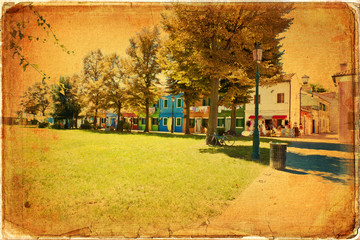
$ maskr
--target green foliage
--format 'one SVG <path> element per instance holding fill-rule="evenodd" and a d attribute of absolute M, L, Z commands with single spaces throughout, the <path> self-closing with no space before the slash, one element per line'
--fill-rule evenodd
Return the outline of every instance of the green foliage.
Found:
<path fill-rule="evenodd" d="M 20 105 L 21 105 L 22 109 L 25 113 L 28 113 L 36 115 L 36 114 L 40 113 L 44 116 L 45 116 L 45 112 L 48 108 L 50 104 L 51 98 L 51 91 L 48 85 L 44 82 L 40 83 L 41 82 L 36 82 L 36 83 L 28 88 L 25 92 L 23 97 L 22 97 Z"/>
<path fill-rule="evenodd" d="M 78 116 L 81 110 L 81 107 L 74 92 L 73 90 L 72 92 L 72 84 L 69 77 L 63 77 L 61 76 L 58 84 L 53 85 L 53 99 L 54 103 L 53 110 L 54 110 L 52 114 L 54 118 L 61 119 L 71 119 Z"/>
<path fill-rule="evenodd" d="M 39 122 L 38 124 L 38 128 L 47 128 L 49 126 L 49 122 L 45 122 L 47 121 L 43 122 Z"/>
<path fill-rule="evenodd" d="M 129 85 L 129 102 L 134 105 L 132 107 L 137 108 L 146 113 L 147 120 L 149 116 L 149 106 L 154 103 L 161 95 L 160 86 L 160 82 L 158 75 L 161 71 L 157 56 L 160 46 L 159 32 L 156 27 L 151 31 L 144 28 L 136 37 L 130 39 L 130 45 L 126 52 L 130 56 L 129 69 L 130 78 Z M 145 130 L 145 131 L 149 131 L 149 124 Z"/>
<path fill-rule="evenodd" d="M 310 84 L 311 87 L 313 92 L 321 93 L 325 92 L 329 92 L 329 89 L 327 89 L 320 84 Z"/>
<path fill-rule="evenodd" d="M 80 128 L 83 129 L 91 129 L 92 127 L 91 123 L 89 121 L 85 120 L 83 124 L 81 124 Z"/>
<path fill-rule="evenodd" d="M 51 124 L 51 128 L 56 129 L 62 129 L 63 128 L 59 122 L 55 122 L 52 126 Z"/>

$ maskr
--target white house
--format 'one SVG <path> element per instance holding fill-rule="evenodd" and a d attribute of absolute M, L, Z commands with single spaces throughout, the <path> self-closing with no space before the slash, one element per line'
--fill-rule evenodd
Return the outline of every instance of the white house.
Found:
<path fill-rule="evenodd" d="M 281 125 L 285 126 L 290 124 L 292 128 L 295 124 L 299 127 L 300 119 L 300 95 L 301 81 L 295 73 L 290 74 L 286 74 L 281 82 L 271 86 L 259 86 L 259 125 L 265 124 L 265 126 L 278 128 Z M 253 126 L 255 109 L 254 99 L 255 91 L 252 94 L 253 99 L 250 103 L 246 104 L 245 115 L 245 121 L 247 126 Z"/>

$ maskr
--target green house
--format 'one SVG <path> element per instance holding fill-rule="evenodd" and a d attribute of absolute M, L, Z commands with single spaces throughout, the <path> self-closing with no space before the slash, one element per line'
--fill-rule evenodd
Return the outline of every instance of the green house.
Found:
<path fill-rule="evenodd" d="M 150 130 L 153 131 L 158 131 L 159 129 L 159 110 L 158 105 L 156 102 L 150 109 L 150 117 L 149 121 L 150 125 Z M 138 130 L 145 130 L 146 118 L 145 114 L 140 114 L 139 117 Z"/>
<path fill-rule="evenodd" d="M 218 118 L 217 128 L 220 129 L 224 129 L 224 131 L 229 131 L 231 126 L 231 109 L 221 106 L 219 106 L 218 110 L 218 114 L 217 118 Z M 245 105 L 239 105 L 237 106 L 236 115 L 236 132 L 237 134 L 241 134 L 244 130 L 245 124 Z"/>

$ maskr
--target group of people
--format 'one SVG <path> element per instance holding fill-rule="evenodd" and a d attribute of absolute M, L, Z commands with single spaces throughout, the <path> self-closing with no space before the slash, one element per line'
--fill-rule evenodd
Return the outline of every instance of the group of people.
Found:
<path fill-rule="evenodd" d="M 270 123 L 271 124 L 265 124 L 265 122 L 259 122 L 259 132 L 260 136 L 284 137 L 298 137 L 302 135 L 303 133 L 303 128 L 301 124 L 298 128 L 296 121 L 293 127 L 291 127 L 290 123 L 286 124 L 280 124 L 276 126 Z M 246 131 L 248 131 L 250 136 L 251 135 L 252 135 L 254 129 L 254 125 L 249 122 L 248 121 Z"/>

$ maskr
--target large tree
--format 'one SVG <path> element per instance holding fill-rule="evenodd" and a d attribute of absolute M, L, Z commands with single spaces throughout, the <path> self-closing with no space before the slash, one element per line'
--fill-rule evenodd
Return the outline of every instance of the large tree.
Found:
<path fill-rule="evenodd" d="M 163 23 L 167 32 L 181 36 L 184 42 L 191 41 L 193 44 L 194 54 L 205 76 L 209 76 L 208 81 L 211 90 L 210 95 L 211 100 L 209 122 L 207 136 L 207 143 L 209 143 L 209 136 L 216 130 L 220 80 L 223 79 L 241 79 L 244 73 L 249 78 L 253 79 L 255 74 L 255 65 L 252 59 L 252 51 L 255 42 L 261 42 L 264 50 L 264 58 L 260 65 L 260 71 L 264 77 L 261 82 L 272 82 L 280 78 L 282 67 L 280 63 L 280 58 L 283 53 L 279 51 L 280 47 L 278 35 L 289 27 L 292 20 L 284 17 L 292 9 L 292 5 L 266 4 L 257 5 L 235 4 L 220 4 L 192 5 L 176 4 L 172 9 L 172 14 L 164 15 Z"/>
<path fill-rule="evenodd" d="M 66 119 L 65 129 L 67 128 L 69 119 L 76 120 L 78 116 L 81 111 L 81 107 L 73 90 L 72 89 L 73 87 L 71 82 L 71 78 L 67 77 L 60 76 L 59 83 L 53 86 L 53 92 L 54 110 L 52 115 L 56 119 Z"/>
<path fill-rule="evenodd" d="M 130 57 L 130 66 L 129 68 L 131 76 L 131 80 L 129 84 L 130 88 L 130 100 L 132 104 L 137 104 L 137 106 L 145 111 L 146 119 L 146 123 L 144 132 L 149 132 L 149 111 L 150 105 L 156 101 L 160 93 L 159 89 L 160 81 L 158 75 L 161 71 L 160 66 L 158 62 L 157 55 L 160 45 L 159 32 L 157 26 L 151 30 L 143 29 L 137 36 L 130 39 L 130 45 L 126 52 Z"/>
<path fill-rule="evenodd" d="M 236 133 L 236 116 L 237 106 L 241 104 L 245 104 L 249 102 L 251 98 L 250 92 L 252 92 L 251 88 L 253 87 L 249 80 L 250 79 L 233 79 L 233 81 L 228 79 L 224 79 L 220 81 L 220 88 L 219 93 L 220 97 L 219 104 L 231 108 L 231 121 L 230 130 L 232 133 Z"/>
<path fill-rule="evenodd" d="M 127 107 L 128 103 L 128 88 L 127 81 L 128 76 L 126 70 L 126 60 L 120 58 L 117 54 L 113 54 L 105 58 L 106 66 L 106 73 L 104 79 L 104 83 L 106 88 L 105 91 L 105 109 L 114 109 L 117 115 L 117 130 L 123 131 L 122 127 L 120 123 L 121 111 L 123 108 Z"/>
<path fill-rule="evenodd" d="M 106 66 L 104 57 L 100 49 L 91 52 L 83 59 L 83 74 L 84 74 L 81 91 L 82 100 L 82 104 L 87 107 L 87 111 L 91 112 L 94 117 L 94 126 L 96 130 L 97 125 L 97 121 L 98 113 L 99 109 L 103 108 L 105 104 L 105 92 L 106 87 L 104 82 L 104 78 L 106 75 Z"/>
<path fill-rule="evenodd" d="M 167 85 L 168 93 L 173 94 L 177 94 L 182 93 L 184 101 L 186 113 L 185 116 L 186 119 L 185 124 L 185 134 L 190 134 L 190 107 L 192 103 L 200 99 L 200 98 L 203 93 L 207 93 L 208 87 L 203 84 L 205 76 L 203 74 L 200 67 L 194 58 L 194 55 L 191 41 L 185 42 L 178 35 L 170 34 L 168 39 L 164 42 L 159 55 L 160 63 L 163 72 L 167 78 Z"/>
<path fill-rule="evenodd" d="M 27 91 L 25 91 L 24 95 L 21 100 L 21 105 L 23 109 L 24 112 L 29 113 L 35 115 L 40 112 L 43 116 L 45 116 L 45 112 L 48 108 L 50 104 L 51 100 L 51 91 L 48 85 L 44 82 L 36 82 L 35 84 L 29 87 Z"/>

